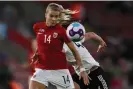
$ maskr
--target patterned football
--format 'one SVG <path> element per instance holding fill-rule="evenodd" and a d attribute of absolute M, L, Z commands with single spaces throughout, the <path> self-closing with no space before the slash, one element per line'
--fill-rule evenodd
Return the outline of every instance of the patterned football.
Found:
<path fill-rule="evenodd" d="M 81 23 L 77 22 L 75 22 L 71 23 L 67 28 L 67 32 L 66 30 L 67 35 L 72 41 L 76 42 L 81 41 L 84 37 L 85 33 L 85 29 L 83 25 Z"/>

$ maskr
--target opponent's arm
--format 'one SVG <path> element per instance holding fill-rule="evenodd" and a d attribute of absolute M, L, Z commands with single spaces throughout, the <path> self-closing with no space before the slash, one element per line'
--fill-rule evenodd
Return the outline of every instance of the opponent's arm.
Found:
<path fill-rule="evenodd" d="M 97 50 L 98 53 L 99 51 L 99 50 L 105 47 L 106 46 L 107 46 L 104 40 L 99 36 L 95 33 L 93 32 L 89 32 L 85 34 L 85 41 L 90 39 L 94 39 L 100 42 L 100 44 Z"/>

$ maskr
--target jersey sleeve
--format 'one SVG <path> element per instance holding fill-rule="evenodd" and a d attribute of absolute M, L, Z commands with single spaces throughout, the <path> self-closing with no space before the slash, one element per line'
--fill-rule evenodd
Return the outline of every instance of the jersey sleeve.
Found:
<path fill-rule="evenodd" d="M 67 36 L 66 31 L 63 27 L 62 32 L 62 34 L 64 42 L 67 43 L 71 42 L 70 38 Z"/>
<path fill-rule="evenodd" d="M 38 32 L 38 28 L 37 24 L 34 24 L 33 27 L 34 32 L 37 34 Z"/>

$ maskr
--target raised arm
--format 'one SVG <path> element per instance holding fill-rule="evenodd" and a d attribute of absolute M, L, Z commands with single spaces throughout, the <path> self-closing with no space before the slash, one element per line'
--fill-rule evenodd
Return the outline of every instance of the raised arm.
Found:
<path fill-rule="evenodd" d="M 89 32 L 85 34 L 85 41 L 90 39 L 94 39 L 100 42 L 99 47 L 98 46 L 97 52 L 98 52 L 102 49 L 107 46 L 104 40 L 99 36 L 95 33 L 93 32 Z"/>

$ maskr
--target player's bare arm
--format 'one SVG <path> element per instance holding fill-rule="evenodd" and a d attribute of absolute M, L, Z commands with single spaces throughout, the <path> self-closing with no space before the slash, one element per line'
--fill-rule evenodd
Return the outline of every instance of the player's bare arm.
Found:
<path fill-rule="evenodd" d="M 105 42 L 100 36 L 93 32 L 89 32 L 85 34 L 85 41 L 90 39 L 94 39 L 100 42 L 100 44 L 97 50 L 98 53 L 99 51 L 107 46 Z"/>
<path fill-rule="evenodd" d="M 38 54 L 37 50 L 39 49 L 36 48 L 35 52 L 31 58 L 32 60 L 31 64 L 30 62 L 31 65 L 37 62 L 38 60 Z"/>
<path fill-rule="evenodd" d="M 67 43 L 67 45 L 70 49 L 75 57 L 76 62 L 80 69 L 80 74 L 79 79 L 81 79 L 81 76 L 83 78 L 85 86 L 86 84 L 87 86 L 89 82 L 88 75 L 85 70 L 85 68 L 84 68 L 82 63 L 81 60 L 80 56 L 73 43 L 71 42 L 69 43 Z"/>
<path fill-rule="evenodd" d="M 66 45 L 70 48 L 70 49 L 75 57 L 76 62 L 79 67 L 83 67 L 81 60 L 81 59 L 78 52 L 74 46 L 75 45 L 71 42 Z"/>

